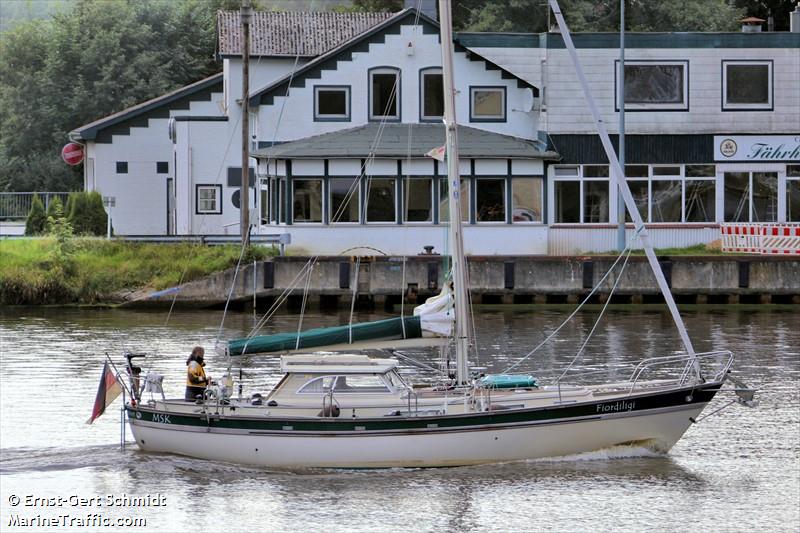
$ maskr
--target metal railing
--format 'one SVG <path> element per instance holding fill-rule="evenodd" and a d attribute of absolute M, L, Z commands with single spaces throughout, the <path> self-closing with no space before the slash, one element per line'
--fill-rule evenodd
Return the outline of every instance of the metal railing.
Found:
<path fill-rule="evenodd" d="M 55 198 L 59 198 L 64 206 L 70 193 L 68 192 L 0 192 L 0 220 L 23 220 L 27 218 L 31 208 L 33 196 L 37 194 L 44 204 L 45 210 L 49 207 L 51 201 Z"/>

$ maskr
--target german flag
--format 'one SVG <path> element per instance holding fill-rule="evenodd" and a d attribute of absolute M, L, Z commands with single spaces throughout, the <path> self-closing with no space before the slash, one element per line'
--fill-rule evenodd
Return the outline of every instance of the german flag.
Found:
<path fill-rule="evenodd" d="M 91 417 L 85 423 L 90 424 L 97 418 L 104 413 L 106 407 L 112 403 L 116 397 L 120 395 L 122 391 L 122 387 L 109 365 L 107 360 L 104 365 Z"/>

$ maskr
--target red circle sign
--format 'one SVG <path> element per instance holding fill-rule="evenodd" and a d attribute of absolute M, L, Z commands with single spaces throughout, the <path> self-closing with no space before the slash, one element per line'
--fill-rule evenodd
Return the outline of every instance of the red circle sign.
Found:
<path fill-rule="evenodd" d="M 79 164 L 83 161 L 84 155 L 83 146 L 77 143 L 67 143 L 62 149 L 61 155 L 63 160 L 69 165 L 75 166 Z"/>

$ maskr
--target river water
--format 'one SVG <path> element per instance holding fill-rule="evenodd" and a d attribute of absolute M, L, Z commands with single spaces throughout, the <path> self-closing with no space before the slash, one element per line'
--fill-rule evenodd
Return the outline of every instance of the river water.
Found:
<path fill-rule="evenodd" d="M 800 522 L 800 308 L 750 307 L 691 308 L 684 314 L 697 351 L 723 348 L 735 351 L 737 375 L 760 390 L 758 409 L 731 406 L 693 426 L 669 454 L 659 455 L 644 449 L 623 447 L 563 458 L 463 468 L 353 471 L 319 470 L 279 471 L 140 452 L 132 443 L 120 451 L 119 401 L 91 426 L 84 423 L 90 414 L 105 353 L 120 361 L 124 349 L 150 352 L 145 366 L 164 375 L 167 394 L 182 395 L 186 355 L 196 343 L 207 347 L 208 373 L 220 376 L 223 362 L 210 351 L 220 327 L 222 312 L 148 312 L 115 310 L 16 308 L 0 309 L 0 531 L 284 531 L 703 531 L 799 531 Z M 617 367 L 645 356 L 666 355 L 680 346 L 669 317 L 662 309 L 639 308 L 611 309 L 576 364 L 582 369 Z M 479 309 L 475 322 L 480 347 L 476 363 L 498 371 L 517 361 L 567 317 L 569 310 L 558 307 Z M 596 310 L 579 314 L 553 342 L 515 369 L 547 377 L 570 362 L 597 317 Z M 246 389 L 264 391 L 278 379 L 278 360 L 268 357 L 250 357 L 245 364 Z M 221 333 L 223 338 L 243 335 L 252 327 L 253 315 L 229 312 Z M 302 328 L 348 323 L 347 313 L 307 313 Z M 271 329 L 297 329 L 297 315 L 278 316 Z M 731 397 L 721 393 L 705 413 L 723 406 Z M 407 365 L 405 370 L 416 383 L 430 379 Z M 434 354 L 420 353 L 416 356 L 433 362 Z M 383 314 L 363 314 L 360 319 L 380 318 Z"/>

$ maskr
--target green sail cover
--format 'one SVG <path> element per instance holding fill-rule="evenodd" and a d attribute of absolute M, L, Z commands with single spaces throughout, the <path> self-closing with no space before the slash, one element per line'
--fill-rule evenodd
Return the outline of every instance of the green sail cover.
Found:
<path fill-rule="evenodd" d="M 233 356 L 256 353 L 279 352 L 298 349 L 318 347 L 361 341 L 374 340 L 385 340 L 418 338 L 422 336 L 420 317 L 400 317 L 370 322 L 354 324 L 350 326 L 339 326 L 313 329 L 297 333 L 282 333 L 230 340 L 228 344 L 229 354 Z M 300 340 L 298 345 L 298 335 Z"/>

